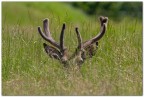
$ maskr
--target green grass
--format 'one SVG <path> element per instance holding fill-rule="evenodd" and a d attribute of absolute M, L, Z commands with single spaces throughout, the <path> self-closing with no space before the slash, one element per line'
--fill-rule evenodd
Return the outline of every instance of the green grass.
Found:
<path fill-rule="evenodd" d="M 63 22 L 67 22 L 66 23 L 65 43 L 70 51 L 70 53 L 74 51 L 77 45 L 76 35 L 74 31 L 74 27 L 78 26 L 84 41 L 96 35 L 99 31 L 99 23 L 98 19 L 91 19 L 83 14 L 83 13 L 63 3 L 17 3 L 13 3 L 3 2 L 2 5 L 2 95 L 142 95 L 142 54 L 142 22 L 136 19 L 126 18 L 122 21 L 118 23 L 112 21 L 110 17 L 107 31 L 105 35 L 99 42 L 99 48 L 96 55 L 91 59 L 87 59 L 80 70 L 76 69 L 74 65 L 71 68 L 65 69 L 59 62 L 49 58 L 46 54 L 43 49 L 42 43 L 45 42 L 40 36 L 37 31 L 37 26 L 42 25 L 42 19 L 46 18 L 50 18 L 50 28 L 53 36 L 58 42 L 60 30 Z"/>
<path fill-rule="evenodd" d="M 70 22 L 79 23 L 77 22 L 82 22 L 87 21 L 85 20 L 89 18 L 86 16 L 80 10 L 76 10 L 72 7 L 61 2 L 61 3 L 54 2 L 56 3 L 49 2 L 45 3 L 46 2 L 34 2 L 32 3 L 28 2 L 22 3 L 24 2 L 3 2 L 2 5 L 3 6 L 2 9 L 3 9 L 2 11 L 3 23 L 7 22 L 12 24 L 17 23 L 18 23 L 22 25 L 26 24 L 25 25 L 29 24 L 34 25 L 40 24 L 41 20 L 47 17 L 48 18 L 54 20 L 52 21 L 57 21 L 58 23 L 65 22 L 69 23 Z M 81 16 L 82 14 L 83 14 L 83 16 Z"/>

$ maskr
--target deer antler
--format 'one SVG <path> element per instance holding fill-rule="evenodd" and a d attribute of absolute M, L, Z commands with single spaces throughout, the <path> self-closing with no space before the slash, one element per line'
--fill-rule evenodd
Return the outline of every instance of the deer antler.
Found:
<path fill-rule="evenodd" d="M 38 27 L 38 31 L 42 37 L 44 39 L 50 43 L 54 46 L 60 49 L 60 47 L 58 43 L 56 42 L 55 41 L 51 36 L 49 29 L 49 20 L 47 19 L 46 18 L 43 22 L 43 26 L 45 34 L 42 32 L 41 27 Z"/>
<path fill-rule="evenodd" d="M 87 41 L 86 40 L 83 44 L 84 49 L 85 48 L 90 45 L 94 43 L 102 38 L 106 31 L 108 19 L 109 18 L 101 16 L 100 18 L 101 28 L 100 33 L 98 35 L 91 39 Z"/>
<path fill-rule="evenodd" d="M 78 41 L 78 45 L 75 51 L 71 57 L 68 59 L 70 60 L 77 55 L 77 54 L 81 49 L 82 51 L 82 39 L 80 34 L 78 30 L 78 27 L 75 28 L 75 29 Z"/>
<path fill-rule="evenodd" d="M 46 18 L 43 22 L 43 26 L 45 34 L 42 32 L 41 27 L 38 27 L 38 31 L 42 37 L 44 39 L 49 42 L 52 46 L 50 46 L 44 43 L 43 45 L 44 45 L 45 50 L 49 55 L 49 56 L 62 61 L 62 63 L 66 63 L 67 59 L 67 50 L 64 46 L 64 40 L 63 42 L 64 38 L 64 33 L 65 27 L 65 23 L 63 24 L 60 36 L 60 43 L 58 43 L 52 38 L 49 28 L 49 20 L 47 19 Z"/>
<path fill-rule="evenodd" d="M 106 31 L 108 19 L 109 18 L 101 16 L 100 18 L 101 28 L 100 33 L 98 35 L 91 39 L 84 42 L 82 42 L 82 39 L 77 27 L 75 29 L 77 36 L 78 42 L 78 46 L 73 54 L 70 58 L 71 59 L 76 56 L 78 56 L 78 60 L 79 58 L 78 62 L 79 60 L 81 64 L 82 62 L 80 61 L 84 61 L 86 59 L 86 55 L 85 54 L 87 50 L 90 55 L 91 58 L 93 55 L 93 51 L 90 50 L 93 50 L 94 43 L 96 43 L 96 49 L 98 45 L 98 42 L 97 41 L 101 39 L 105 33 Z M 82 59 L 84 60 L 81 60 Z"/>

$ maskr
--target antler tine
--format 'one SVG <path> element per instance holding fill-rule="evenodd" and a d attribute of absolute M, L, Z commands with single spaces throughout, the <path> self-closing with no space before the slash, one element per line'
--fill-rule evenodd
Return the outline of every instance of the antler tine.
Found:
<path fill-rule="evenodd" d="M 44 28 L 44 32 L 47 34 L 45 35 L 44 33 L 42 32 L 41 27 L 38 27 L 38 31 L 44 40 L 44 39 L 50 43 L 54 46 L 60 49 L 60 47 L 59 44 L 52 38 L 48 27 L 48 19 L 46 19 L 43 21 L 43 28 Z M 46 35 L 47 35 L 47 36 Z"/>
<path fill-rule="evenodd" d="M 64 45 L 64 34 L 65 26 L 65 22 L 62 27 L 60 38 L 60 48 L 62 52 L 65 48 Z"/>
<path fill-rule="evenodd" d="M 105 23 L 109 22 L 108 21 L 108 17 L 99 16 L 101 17 L 99 18 L 101 23 L 101 26 Z"/>
<path fill-rule="evenodd" d="M 77 54 L 81 49 L 82 51 L 82 39 L 80 34 L 78 30 L 78 27 L 75 28 L 75 29 L 77 36 L 78 42 L 78 46 L 75 51 L 69 59 L 70 60 L 77 55 Z"/>
<path fill-rule="evenodd" d="M 45 18 L 47 19 L 44 19 L 43 23 L 44 31 L 46 35 L 47 36 L 52 38 L 51 35 L 49 28 L 49 19 Z"/>
<path fill-rule="evenodd" d="M 76 27 L 75 30 L 77 35 L 78 43 L 78 49 L 80 49 L 81 51 L 82 47 L 82 39 L 80 34 L 78 30 L 78 27 Z"/>
<path fill-rule="evenodd" d="M 108 19 L 109 18 L 101 16 L 100 19 L 101 25 L 101 29 L 99 34 L 93 38 L 83 43 L 83 46 L 84 48 L 90 45 L 91 44 L 92 44 L 102 38 L 106 31 Z"/>

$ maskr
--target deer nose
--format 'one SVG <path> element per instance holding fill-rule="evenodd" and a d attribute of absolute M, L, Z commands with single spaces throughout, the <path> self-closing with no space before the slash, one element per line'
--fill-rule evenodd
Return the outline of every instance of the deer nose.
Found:
<path fill-rule="evenodd" d="M 67 62 L 67 57 L 62 57 L 61 59 L 62 63 L 66 64 Z"/>
<path fill-rule="evenodd" d="M 79 64 L 83 63 L 83 59 L 81 57 L 77 57 L 77 63 Z"/>
<path fill-rule="evenodd" d="M 83 63 L 83 59 L 81 58 L 78 62 L 79 64 Z"/>

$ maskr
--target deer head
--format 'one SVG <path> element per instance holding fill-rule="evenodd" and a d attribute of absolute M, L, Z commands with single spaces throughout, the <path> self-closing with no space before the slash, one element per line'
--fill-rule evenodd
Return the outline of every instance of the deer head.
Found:
<path fill-rule="evenodd" d="M 62 64 L 67 65 L 71 59 L 75 59 L 76 64 L 80 65 L 84 62 L 86 58 L 93 58 L 91 57 L 95 55 L 95 53 L 96 49 L 97 51 L 98 45 L 98 41 L 102 38 L 106 31 L 108 20 L 108 18 L 106 17 L 101 16 L 100 19 L 100 23 L 101 27 L 100 31 L 98 35 L 84 42 L 82 42 L 82 39 L 80 34 L 78 30 L 78 27 L 75 28 L 75 30 L 77 37 L 78 41 L 78 45 L 74 53 L 69 57 L 68 54 L 68 49 L 65 47 L 64 42 L 64 37 L 65 23 L 63 24 L 60 36 L 60 41 L 59 43 L 54 40 L 51 35 L 49 28 L 49 20 L 47 19 L 46 18 L 43 22 L 43 31 L 46 33 L 43 33 L 40 27 L 38 27 L 38 31 L 44 40 L 48 41 L 51 45 L 47 45 L 46 43 L 43 43 L 44 48 L 47 54 L 52 58 L 59 60 Z"/>

